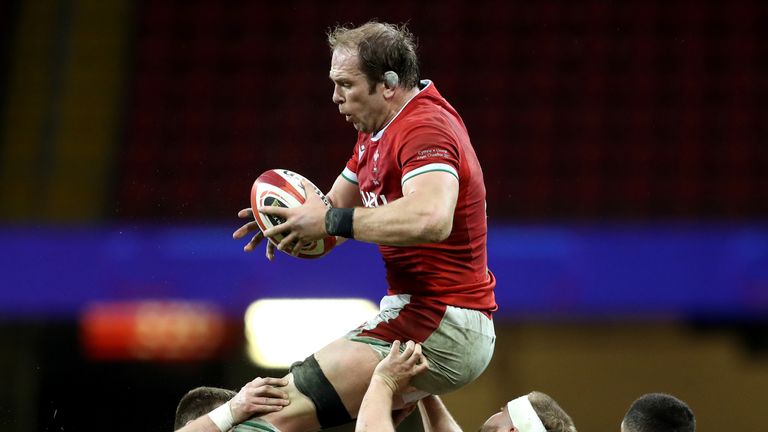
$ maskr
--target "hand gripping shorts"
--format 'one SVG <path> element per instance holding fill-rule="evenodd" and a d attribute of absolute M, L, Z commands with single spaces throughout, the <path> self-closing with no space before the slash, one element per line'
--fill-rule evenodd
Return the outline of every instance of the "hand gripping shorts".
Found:
<path fill-rule="evenodd" d="M 384 296 L 380 304 L 380 314 L 346 335 L 347 339 L 368 344 L 383 358 L 389 353 L 392 341 L 399 340 L 404 343 L 409 340 L 421 343 L 423 352 L 429 364 L 429 370 L 413 379 L 411 383 L 424 394 L 405 395 L 406 402 L 418 399 L 428 394 L 444 394 L 455 390 L 475 380 L 485 369 L 491 360 L 495 344 L 495 333 L 492 319 L 480 311 L 449 306 L 409 295 Z"/>

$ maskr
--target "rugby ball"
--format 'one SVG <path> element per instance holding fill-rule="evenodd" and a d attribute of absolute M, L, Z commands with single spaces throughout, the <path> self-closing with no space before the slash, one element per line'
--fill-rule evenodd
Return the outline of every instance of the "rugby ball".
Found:
<path fill-rule="evenodd" d="M 272 169 L 261 174 L 253 183 L 250 197 L 255 219 L 262 232 L 284 222 L 284 219 L 274 216 L 262 214 L 258 210 L 264 207 L 275 206 L 290 208 L 301 206 L 305 201 L 308 192 L 304 190 L 301 180 L 306 180 L 310 183 L 312 190 L 308 193 L 315 193 L 320 197 L 327 207 L 332 207 L 329 199 L 309 180 L 297 173 L 283 169 Z M 323 239 L 315 241 L 301 249 L 297 256 L 301 258 L 318 258 L 329 252 L 336 244 L 336 236 L 328 236 Z M 277 245 L 285 236 L 279 233 L 268 240 Z"/>

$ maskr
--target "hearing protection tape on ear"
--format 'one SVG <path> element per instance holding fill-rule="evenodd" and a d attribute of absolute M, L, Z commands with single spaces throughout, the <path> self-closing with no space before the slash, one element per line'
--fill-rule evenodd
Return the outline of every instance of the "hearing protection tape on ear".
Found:
<path fill-rule="evenodd" d="M 387 88 L 392 88 L 396 87 L 399 83 L 399 77 L 397 73 L 393 71 L 386 71 L 384 74 L 384 81 Z"/>

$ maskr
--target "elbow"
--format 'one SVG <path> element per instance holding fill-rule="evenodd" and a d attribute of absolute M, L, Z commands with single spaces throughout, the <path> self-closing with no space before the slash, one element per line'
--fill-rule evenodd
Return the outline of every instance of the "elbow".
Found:
<path fill-rule="evenodd" d="M 447 215 L 433 214 L 424 218 L 420 231 L 417 235 L 423 243 L 438 243 L 448 238 L 452 230 L 453 215 Z"/>

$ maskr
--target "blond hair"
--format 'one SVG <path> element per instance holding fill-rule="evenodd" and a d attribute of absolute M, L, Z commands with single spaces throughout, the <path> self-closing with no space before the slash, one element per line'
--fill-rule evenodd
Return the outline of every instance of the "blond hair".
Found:
<path fill-rule="evenodd" d="M 556 401 L 547 394 L 538 391 L 534 391 L 528 394 L 528 399 L 548 432 L 577 432 L 576 428 L 571 418 L 559 405 Z"/>
<path fill-rule="evenodd" d="M 384 81 L 384 72 L 393 71 L 399 76 L 399 84 L 407 90 L 417 86 L 419 78 L 419 68 L 414 37 L 405 24 L 399 25 L 371 21 L 358 27 L 337 26 L 328 32 L 328 42 L 331 50 L 344 49 L 357 53 L 360 64 L 360 70 L 366 75 L 372 92 L 376 84 Z"/>

